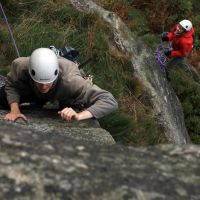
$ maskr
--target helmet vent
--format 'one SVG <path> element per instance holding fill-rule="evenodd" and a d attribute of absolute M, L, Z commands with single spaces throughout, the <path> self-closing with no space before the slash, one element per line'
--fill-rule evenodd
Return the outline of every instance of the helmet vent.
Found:
<path fill-rule="evenodd" d="M 35 76 L 35 72 L 32 68 L 31 72 L 32 76 Z"/>
<path fill-rule="evenodd" d="M 54 75 L 55 73 L 55 77 L 58 73 L 58 70 L 56 68 Z"/>

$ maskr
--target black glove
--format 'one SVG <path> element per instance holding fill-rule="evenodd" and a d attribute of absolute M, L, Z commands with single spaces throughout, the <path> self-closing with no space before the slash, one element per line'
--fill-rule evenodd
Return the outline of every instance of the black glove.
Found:
<path fill-rule="evenodd" d="M 169 41 L 169 38 L 167 36 L 168 32 L 163 32 L 161 35 L 162 42 L 163 41 Z"/>
<path fill-rule="evenodd" d="M 164 51 L 165 56 L 168 56 L 166 57 L 171 56 L 171 50 L 168 50 Z"/>

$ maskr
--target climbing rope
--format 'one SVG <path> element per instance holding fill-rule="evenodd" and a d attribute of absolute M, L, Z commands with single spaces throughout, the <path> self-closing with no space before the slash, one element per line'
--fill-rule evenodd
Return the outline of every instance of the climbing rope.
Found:
<path fill-rule="evenodd" d="M 157 46 L 159 47 L 157 47 L 155 52 L 154 55 L 157 63 L 159 64 L 161 72 L 164 73 L 166 72 L 166 68 L 167 64 L 169 61 L 168 57 L 165 56 L 164 52 L 167 50 L 171 49 L 171 45 L 169 44 L 162 43 Z"/>
<path fill-rule="evenodd" d="M 0 7 L 4 18 L 8 28 L 9 32 L 10 35 L 14 46 L 18 57 L 20 57 L 19 51 L 17 47 L 16 42 L 13 35 L 11 28 L 8 22 L 8 20 L 6 16 L 3 8 L 1 3 L 0 2 Z"/>

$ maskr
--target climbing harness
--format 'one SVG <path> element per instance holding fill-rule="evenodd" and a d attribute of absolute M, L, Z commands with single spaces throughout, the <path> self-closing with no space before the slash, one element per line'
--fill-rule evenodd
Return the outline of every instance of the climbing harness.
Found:
<path fill-rule="evenodd" d="M 0 3 L 0 8 L 4 18 L 9 31 L 10 37 L 11 35 L 12 42 L 14 46 L 18 57 L 20 57 L 19 51 L 17 47 L 16 42 L 13 35 L 11 28 L 8 22 L 8 20 L 6 16 L 3 8 L 1 2 Z"/>

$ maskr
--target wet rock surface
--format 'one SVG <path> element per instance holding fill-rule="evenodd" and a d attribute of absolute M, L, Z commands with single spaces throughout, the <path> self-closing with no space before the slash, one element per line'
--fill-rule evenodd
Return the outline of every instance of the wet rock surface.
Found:
<path fill-rule="evenodd" d="M 99 145 L 91 141 L 73 139 L 65 134 L 53 131 L 51 132 L 43 132 L 25 127 L 20 124 L 3 121 L 0 121 L 0 143 L 1 147 L 0 156 L 0 199 L 16 200 L 27 199 L 47 200 L 54 199 L 90 199 L 98 200 L 107 199 L 111 200 L 134 199 L 155 199 L 167 199 L 171 200 L 178 199 L 184 200 L 193 199 L 195 200 L 200 199 L 200 147 L 193 145 L 184 145 L 180 146 L 170 145 L 166 145 L 142 148 L 134 148 L 117 145 Z"/>

